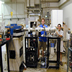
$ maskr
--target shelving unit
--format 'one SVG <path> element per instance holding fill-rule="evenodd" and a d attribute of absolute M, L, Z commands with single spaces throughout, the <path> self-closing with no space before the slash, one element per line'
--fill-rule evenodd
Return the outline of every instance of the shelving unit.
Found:
<path fill-rule="evenodd" d="M 25 37 L 25 50 L 26 54 L 25 52 L 26 65 L 28 67 L 37 67 L 38 54 L 38 46 L 37 37 Z M 27 41 L 27 42 L 26 43 L 26 41 Z"/>

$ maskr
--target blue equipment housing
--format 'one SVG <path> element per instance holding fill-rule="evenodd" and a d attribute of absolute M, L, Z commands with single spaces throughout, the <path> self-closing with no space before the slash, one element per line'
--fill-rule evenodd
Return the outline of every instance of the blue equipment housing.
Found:
<path fill-rule="evenodd" d="M 21 29 L 23 27 L 21 26 L 17 26 L 17 24 L 10 24 L 10 26 L 5 26 L 5 28 L 10 28 L 10 35 L 13 35 L 13 30 L 17 29 Z"/>

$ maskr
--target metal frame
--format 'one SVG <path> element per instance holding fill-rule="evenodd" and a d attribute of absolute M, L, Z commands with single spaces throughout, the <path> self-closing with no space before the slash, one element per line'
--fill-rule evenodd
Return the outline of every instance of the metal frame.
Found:
<path fill-rule="evenodd" d="M 38 61 L 38 42 L 37 38 L 39 37 L 25 37 L 25 60 L 27 63 L 26 58 L 26 51 L 27 53 L 26 46 L 26 39 L 36 39 L 36 47 L 35 51 L 37 59 Z M 28 65 L 28 67 L 37 67 L 37 64 L 33 65 Z"/>
<path fill-rule="evenodd" d="M 48 37 L 48 43 L 47 48 L 48 46 L 47 51 L 47 68 L 54 68 L 59 69 L 60 59 L 60 39 L 61 41 L 60 37 Z M 49 39 L 57 39 L 57 60 L 56 61 L 52 60 L 49 60 Z M 57 65 L 55 66 L 49 66 L 49 63 L 57 63 Z"/>

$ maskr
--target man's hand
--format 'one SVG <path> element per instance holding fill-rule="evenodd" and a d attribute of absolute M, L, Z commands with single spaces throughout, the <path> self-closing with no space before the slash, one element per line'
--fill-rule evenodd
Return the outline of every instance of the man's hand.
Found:
<path fill-rule="evenodd" d="M 45 28 L 45 26 L 42 27 Z"/>
<path fill-rule="evenodd" d="M 56 30 L 56 34 L 60 37 L 64 37 L 61 35 L 60 36 Z"/>
<path fill-rule="evenodd" d="M 56 34 L 59 35 L 57 31 L 56 30 Z"/>
<path fill-rule="evenodd" d="M 10 34 L 10 32 L 7 33 Z"/>
<path fill-rule="evenodd" d="M 13 28 L 13 26 L 10 27 Z"/>
<path fill-rule="evenodd" d="M 67 29 L 70 30 L 70 28 Z"/>

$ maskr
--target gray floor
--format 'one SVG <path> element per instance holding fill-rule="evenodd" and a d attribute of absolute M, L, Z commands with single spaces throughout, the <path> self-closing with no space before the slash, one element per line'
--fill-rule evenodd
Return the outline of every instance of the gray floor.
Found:
<path fill-rule="evenodd" d="M 22 72 L 67 72 L 67 55 L 66 57 L 64 53 L 62 56 L 63 66 L 60 65 L 60 68 L 58 70 L 54 69 L 50 69 L 40 68 L 40 62 L 38 63 L 38 67 L 36 68 L 28 68 Z M 56 55 L 54 56 L 50 55 L 50 59 L 51 58 L 53 59 L 51 60 L 56 59 Z M 17 71 L 10 71 L 13 72 L 19 72 Z M 68 72 L 72 72 L 70 70 L 70 68 Z M 4 70 L 4 72 L 7 72 L 7 70 Z M 55 64 L 49 64 L 52 65 L 57 65 Z"/>
<path fill-rule="evenodd" d="M 22 72 L 67 72 L 67 56 L 64 52 L 64 54 L 62 54 L 62 58 L 63 66 L 60 65 L 60 68 L 58 70 L 54 69 L 50 69 L 40 68 L 41 62 L 38 62 L 38 67 L 36 68 L 28 68 Z M 56 60 L 56 54 L 57 56 L 56 52 L 54 53 L 55 52 L 51 52 L 50 57 L 49 56 L 50 60 Z M 54 65 L 55 66 L 57 64 L 51 64 L 49 65 Z M 6 70 L 4 70 L 4 72 L 9 72 Z M 13 72 L 19 72 L 17 71 L 10 71 Z M 72 72 L 70 70 L 69 68 L 69 72 Z M 54 51 L 53 49 L 52 51 Z"/>
<path fill-rule="evenodd" d="M 62 57 L 63 66 L 60 65 L 60 68 L 58 70 L 54 69 L 49 69 L 41 68 L 39 67 L 40 63 L 38 63 L 38 67 L 36 68 L 28 68 L 22 72 L 67 72 L 67 55 L 68 54 L 64 53 L 63 52 Z M 50 60 L 56 60 L 56 53 L 52 52 L 54 53 L 50 54 L 50 58 L 49 56 Z M 51 63 L 50 65 L 55 66 L 56 64 Z M 71 72 L 70 67 L 68 72 Z"/>
<path fill-rule="evenodd" d="M 55 70 L 55 72 L 66 72 L 67 70 L 67 57 L 64 53 L 62 56 L 62 58 L 63 66 L 60 65 L 60 69 L 56 71 L 56 69 L 51 69 L 40 68 L 39 66 L 40 62 L 38 65 L 38 68 L 27 68 L 27 70 L 22 71 L 25 72 L 53 72 L 53 70 Z M 56 54 L 53 55 L 52 53 L 50 56 L 50 60 L 56 60 Z M 51 64 L 49 65 L 55 66 L 57 64 Z M 69 72 L 70 72 L 70 71 L 69 70 Z"/>

